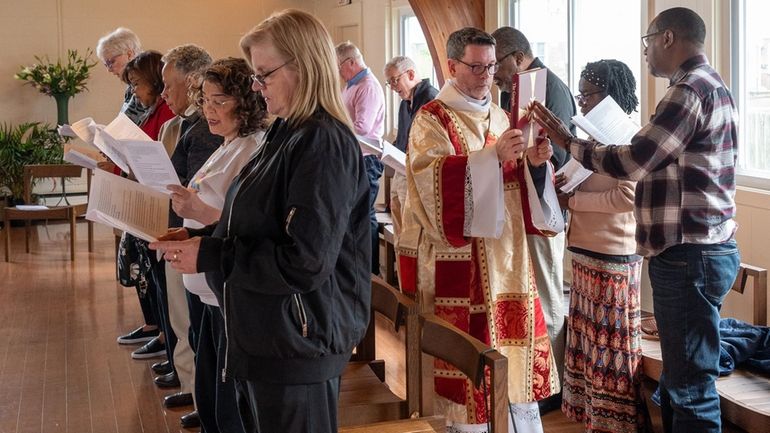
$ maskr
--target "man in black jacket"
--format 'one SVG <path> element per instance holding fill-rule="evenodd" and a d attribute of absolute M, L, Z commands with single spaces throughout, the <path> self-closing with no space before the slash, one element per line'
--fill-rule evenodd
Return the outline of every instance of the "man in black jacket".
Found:
<path fill-rule="evenodd" d="M 563 363 L 565 344 L 565 312 L 563 306 L 563 260 L 565 244 L 565 235 L 561 233 L 551 238 L 529 234 L 527 238 L 533 261 L 537 286 L 560 378 L 563 373 Z M 495 84 L 502 90 L 500 106 L 509 111 L 513 76 L 517 72 L 546 67 L 538 58 L 533 56 L 530 44 L 522 32 L 511 27 L 501 27 L 491 34 L 496 40 L 496 59 L 500 66 L 494 77 Z M 571 123 L 571 117 L 576 114 L 575 101 L 567 85 L 554 73 L 548 69 L 546 81 L 546 98 L 545 105 L 569 127 L 571 132 L 575 134 L 575 127 Z M 554 146 L 552 160 L 555 170 L 559 169 L 571 158 L 567 152 Z M 560 395 L 541 405 L 541 409 L 551 410 L 560 406 Z"/>
<path fill-rule="evenodd" d="M 386 85 L 397 94 L 402 100 L 399 107 L 397 136 L 394 145 L 400 150 L 406 153 L 408 146 L 408 140 L 412 122 L 419 109 L 426 103 L 432 101 L 438 93 L 437 89 L 431 85 L 429 79 L 420 79 L 416 74 L 416 64 L 407 56 L 396 56 L 387 63 L 384 68 L 384 73 L 386 80 Z M 406 194 L 406 177 L 396 172 L 391 181 L 390 207 L 394 228 L 394 234 L 397 239 L 400 232 L 401 224 L 401 210 Z"/>

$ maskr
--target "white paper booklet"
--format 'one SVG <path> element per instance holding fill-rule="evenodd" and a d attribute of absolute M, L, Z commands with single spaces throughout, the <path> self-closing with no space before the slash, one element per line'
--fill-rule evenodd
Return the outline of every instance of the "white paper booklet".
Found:
<path fill-rule="evenodd" d="M 178 176 L 162 142 L 154 141 L 119 140 L 123 150 L 123 154 L 126 160 L 137 180 L 143 185 L 151 187 L 157 191 L 167 195 L 171 193 L 165 186 L 172 184 L 181 186 Z"/>
<path fill-rule="evenodd" d="M 578 161 L 571 157 L 570 160 L 556 172 L 556 175 L 564 174 L 568 182 L 559 189 L 564 193 L 570 193 L 580 184 L 590 176 L 592 172 L 584 168 Z"/>
<path fill-rule="evenodd" d="M 375 154 L 378 158 L 382 157 L 383 150 L 381 141 L 370 139 L 362 136 L 356 135 L 359 145 L 361 149 L 364 154 Z"/>
<path fill-rule="evenodd" d="M 383 150 L 381 158 L 383 164 L 392 168 L 398 173 L 405 176 L 406 172 L 405 163 L 406 165 L 406 154 L 387 141 L 383 140 Z"/>
<path fill-rule="evenodd" d="M 73 140 L 64 144 L 63 160 L 88 169 L 93 170 L 97 168 L 97 164 L 105 160 L 104 156 L 99 151 L 96 147 L 80 140 Z"/>
<path fill-rule="evenodd" d="M 158 192 L 151 188 L 102 170 L 96 170 L 92 179 L 91 188 L 86 216 L 89 220 L 128 232 L 137 237 L 151 242 L 167 232 L 169 208 L 169 199 L 167 195 Z"/>
<path fill-rule="evenodd" d="M 611 96 L 607 96 L 584 116 L 579 114 L 572 117 L 572 123 L 588 134 L 592 138 L 602 144 L 609 145 L 628 145 L 633 137 L 640 129 L 619 106 Z M 556 174 L 565 173 L 568 182 L 560 188 L 562 192 L 569 193 L 593 173 L 586 169 L 574 159 L 570 159 Z"/>
<path fill-rule="evenodd" d="M 610 145 L 625 145 L 630 144 L 631 139 L 640 129 L 619 106 L 613 98 L 608 96 L 606 97 L 590 111 L 584 116 L 578 114 L 572 118 L 572 123 L 584 131 L 590 136 L 601 144 Z"/>

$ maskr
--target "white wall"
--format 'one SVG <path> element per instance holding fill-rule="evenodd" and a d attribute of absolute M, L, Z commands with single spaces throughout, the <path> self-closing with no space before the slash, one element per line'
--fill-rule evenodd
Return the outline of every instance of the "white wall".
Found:
<path fill-rule="evenodd" d="M 145 49 L 154 49 L 163 52 L 182 43 L 196 43 L 209 50 L 213 57 L 240 56 L 238 45 L 239 37 L 274 11 L 290 7 L 314 10 L 315 1 L 290 0 L 161 0 L 107 1 L 89 0 L 3 0 L 0 4 L 0 38 L 3 42 L 0 54 L 0 122 L 42 121 L 54 124 L 56 120 L 56 109 L 54 100 L 13 78 L 20 65 L 33 64 L 35 55 L 47 55 L 52 59 L 65 55 L 68 48 L 83 52 L 90 46 L 93 50 L 100 36 L 120 26 L 131 28 L 138 34 Z M 76 96 L 70 103 L 70 122 L 89 115 L 101 123 L 111 121 L 121 104 L 125 86 L 98 63 L 88 84 L 90 91 Z"/>

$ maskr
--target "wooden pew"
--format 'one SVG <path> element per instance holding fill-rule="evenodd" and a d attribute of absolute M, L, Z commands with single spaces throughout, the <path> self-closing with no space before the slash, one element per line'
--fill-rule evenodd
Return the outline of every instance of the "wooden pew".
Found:
<path fill-rule="evenodd" d="M 763 433 L 770 432 L 770 377 L 745 370 L 736 369 L 730 376 L 717 378 L 716 387 L 720 397 L 722 418 L 750 433 Z M 737 292 L 743 294 L 749 277 L 753 278 L 753 295 L 754 308 L 753 319 L 755 324 L 767 325 L 767 270 L 742 263 L 732 289 Z M 659 341 L 643 339 L 642 344 L 644 375 L 657 382 L 662 372 L 662 359 Z"/>
<path fill-rule="evenodd" d="M 419 376 L 411 373 L 418 370 L 419 347 L 417 329 L 417 319 L 418 307 L 416 303 L 396 290 L 378 277 L 372 275 L 372 315 L 369 328 L 363 342 L 356 348 L 356 353 L 341 377 L 338 422 L 340 426 L 359 425 L 391 420 L 405 419 L 419 410 L 418 406 Z M 379 314 L 385 319 L 390 329 L 397 334 L 402 325 L 406 325 L 406 340 L 405 361 L 407 374 L 406 399 L 401 398 L 392 392 L 385 380 L 383 362 L 374 359 L 376 350 L 374 329 L 375 319 L 374 314 Z"/>
<path fill-rule="evenodd" d="M 490 371 L 490 387 L 489 410 L 493 415 L 490 421 L 492 433 L 508 433 L 508 419 L 507 359 L 495 350 L 432 314 L 420 314 L 413 323 L 408 317 L 408 325 L 419 326 L 419 348 L 422 354 L 417 363 L 408 363 L 408 373 L 411 377 L 419 376 L 419 410 L 413 414 L 412 419 L 345 427 L 340 429 L 340 433 L 426 433 L 445 432 L 445 420 L 441 417 L 433 416 L 433 357 L 438 357 L 452 364 L 465 374 L 479 387 L 484 377 L 485 368 Z M 412 386 L 407 392 L 415 391 Z"/>

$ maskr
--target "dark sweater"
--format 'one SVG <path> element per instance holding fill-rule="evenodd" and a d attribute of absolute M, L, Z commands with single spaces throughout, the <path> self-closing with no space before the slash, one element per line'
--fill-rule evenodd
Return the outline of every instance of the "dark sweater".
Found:
<path fill-rule="evenodd" d="M 412 101 L 402 100 L 399 107 L 398 118 L 398 128 L 396 140 L 394 146 L 404 152 L 407 152 L 409 133 L 412 122 L 416 114 L 421 107 L 428 102 L 432 101 L 438 93 L 438 90 L 431 85 L 428 79 L 424 79 L 414 87 Z"/>
<path fill-rule="evenodd" d="M 191 179 L 220 145 L 223 141 L 223 137 L 212 134 L 204 117 L 200 113 L 196 112 L 184 119 L 180 127 L 180 137 L 171 157 L 171 161 L 182 185 L 186 187 Z M 176 214 L 170 206 L 169 211 L 169 228 L 183 227 L 183 219 Z"/>

